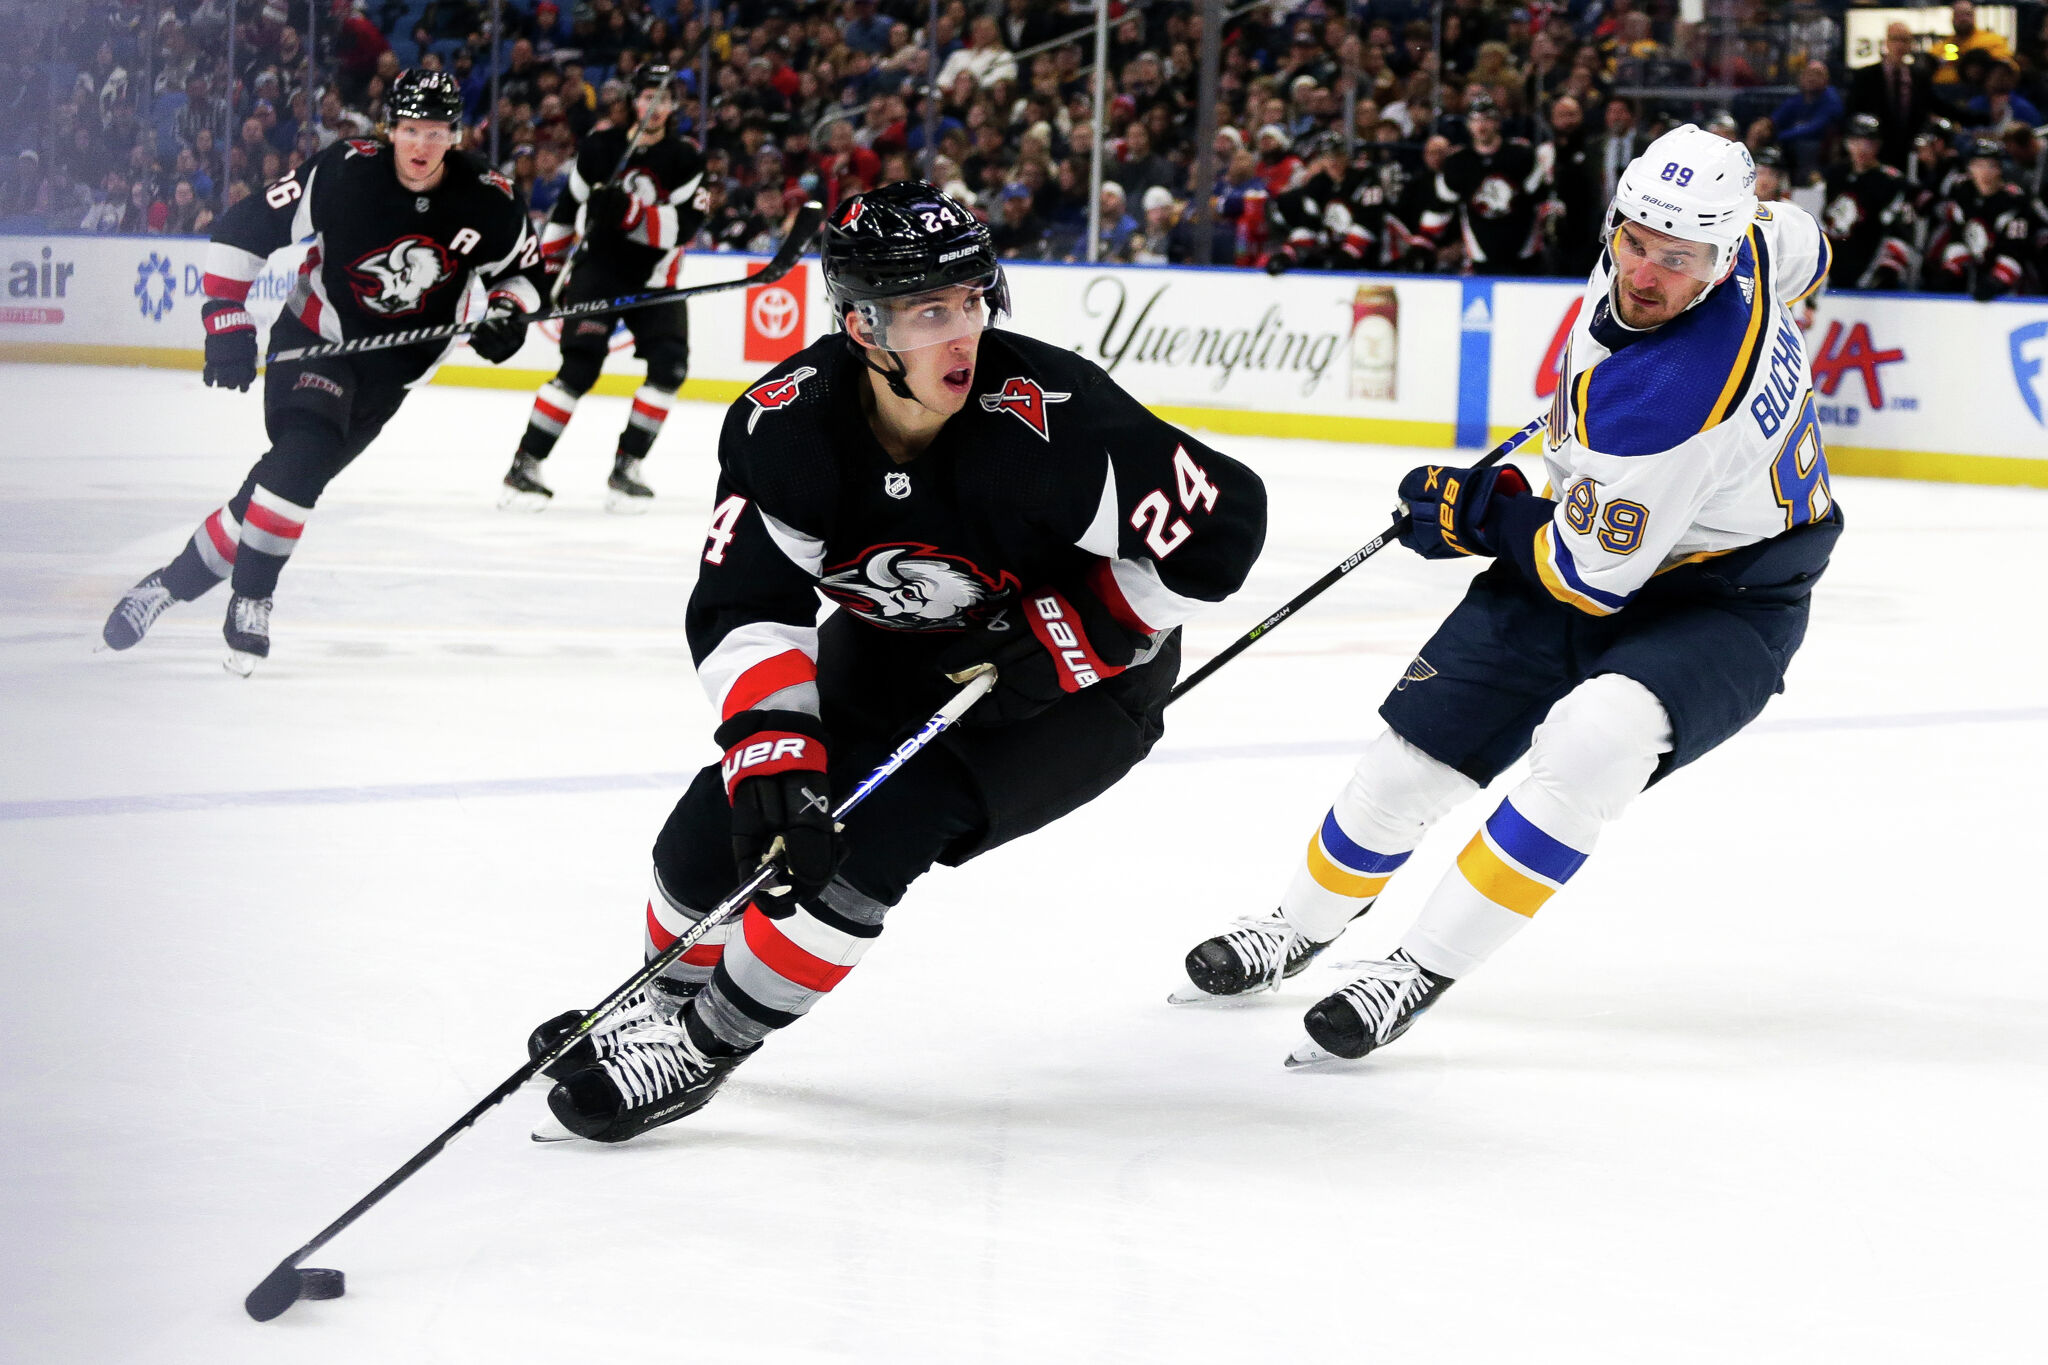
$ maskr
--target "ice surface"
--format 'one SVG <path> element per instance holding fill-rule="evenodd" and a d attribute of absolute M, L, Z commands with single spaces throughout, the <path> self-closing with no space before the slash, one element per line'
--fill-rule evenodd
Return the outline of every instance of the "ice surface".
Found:
<path fill-rule="evenodd" d="M 2048 917 L 2038 868 L 2048 708 L 2040 576 L 2048 493 L 1839 480 L 1850 523 L 1786 694 L 1751 732 L 1645 797 L 1535 925 L 1392 1050 L 1362 1065 L 1283 1071 L 1302 1009 L 1344 978 L 1319 969 L 1242 1008 L 1169 1008 L 1181 954 L 1236 914 L 1268 908 L 1365 737 L 1379 697 L 1459 590 L 1464 571 L 1390 550 L 1187 699 L 1154 759 L 1077 818 L 916 888 L 860 971 L 693 1118 L 621 1149 L 528 1141 L 545 1108 L 529 1088 L 313 1260 L 347 1270 L 349 1295 L 258 1327 L 240 1312 L 246 1290 L 518 1064 L 529 1026 L 605 991 L 634 967 L 648 846 L 711 730 L 679 626 L 710 503 L 714 409 L 681 403 L 647 468 L 661 500 L 645 519 L 605 517 L 602 486 L 625 400 L 587 399 L 549 470 L 560 496 L 538 517 L 493 510 L 526 395 L 437 389 L 418 396 L 321 504 L 281 585 L 272 660 L 249 682 L 221 671 L 223 592 L 175 610 L 130 654 L 93 654 L 105 612 L 235 488 L 262 444 L 260 402 L 175 373 L 0 366 L 8 431 L 0 461 L 0 1039 L 0 1359 L 25 1362 L 1114 1361 L 2038 1361 L 2041 1223 L 2048 1214 Z M 1207 657 L 1378 530 L 1408 452 L 1219 438 L 1269 479 L 1273 534 L 1250 588 L 1191 632 L 1189 658 Z M 1486 806 L 1451 815 L 1337 955 L 1384 952 Z"/>

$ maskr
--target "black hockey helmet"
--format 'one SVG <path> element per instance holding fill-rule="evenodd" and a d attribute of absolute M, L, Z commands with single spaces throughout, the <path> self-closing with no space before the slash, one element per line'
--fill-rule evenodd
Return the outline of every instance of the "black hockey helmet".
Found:
<path fill-rule="evenodd" d="M 982 286 L 990 316 L 1008 312 L 1007 288 L 989 231 L 969 210 L 926 181 L 902 181 L 848 197 L 835 207 L 827 221 L 821 252 L 826 291 L 838 324 L 849 310 L 857 311 L 872 325 L 880 321 L 880 312 L 871 305 L 960 285 Z"/>
<path fill-rule="evenodd" d="M 1915 137 L 1914 144 L 1916 148 L 1927 145 L 1938 145 L 1953 151 L 1956 134 L 1955 123 L 1944 117 L 1936 115 L 1927 118 L 1921 132 Z"/>
<path fill-rule="evenodd" d="M 962 285 L 980 289 L 988 324 L 1008 312 L 1007 285 L 988 229 L 973 213 L 930 183 L 903 180 L 843 199 L 828 216 L 820 252 L 826 291 L 836 327 L 844 328 L 848 311 L 858 314 L 875 347 L 885 354 L 956 338 L 966 331 L 923 330 L 914 335 L 893 335 L 902 325 L 893 323 L 887 303 Z M 865 365 L 879 373 L 900 398 L 914 399 L 900 355 L 892 367 L 878 363 L 869 347 L 849 335 L 848 342 Z"/>
<path fill-rule="evenodd" d="M 441 71 L 415 69 L 401 71 L 392 81 L 386 97 L 386 118 L 389 123 L 410 119 L 445 122 L 459 127 L 463 111 L 463 101 L 460 87 L 452 75 Z"/>
<path fill-rule="evenodd" d="M 1877 117 L 1868 113 L 1860 113 L 1850 117 L 1844 133 L 1845 138 L 1860 138 L 1874 140 L 1880 140 L 1882 136 L 1881 124 Z"/>
<path fill-rule="evenodd" d="M 673 99 L 676 74 L 673 68 L 665 63 L 646 63 L 637 68 L 632 77 L 632 90 L 635 97 L 648 90 L 655 90 L 667 94 Z"/>

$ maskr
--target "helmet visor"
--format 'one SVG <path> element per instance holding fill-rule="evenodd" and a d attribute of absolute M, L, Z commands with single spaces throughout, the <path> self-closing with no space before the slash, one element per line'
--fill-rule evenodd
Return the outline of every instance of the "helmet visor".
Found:
<path fill-rule="evenodd" d="M 968 282 L 901 298 L 859 301 L 855 306 L 857 340 L 891 352 L 906 352 L 978 335 L 990 324 L 991 294 L 998 280 L 994 273 Z"/>
<path fill-rule="evenodd" d="M 1713 244 L 1680 238 L 1648 228 L 1616 214 L 1619 220 L 1608 242 L 1619 273 L 1623 276 L 1646 261 L 1663 269 L 1703 282 L 1712 283 L 1719 279 L 1726 262 L 1722 252 Z"/>

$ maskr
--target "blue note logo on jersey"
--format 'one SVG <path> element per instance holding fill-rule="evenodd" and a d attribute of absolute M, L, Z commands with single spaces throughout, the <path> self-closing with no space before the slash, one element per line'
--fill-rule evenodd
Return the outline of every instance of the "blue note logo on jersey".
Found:
<path fill-rule="evenodd" d="M 2048 425 L 2048 417 L 2044 417 L 2043 380 L 2044 364 L 2048 364 L 2048 319 L 2028 324 L 2014 330 L 2008 339 L 2014 377 L 2022 398 L 2037 424 Z"/>
<path fill-rule="evenodd" d="M 1395 686 L 1396 691 L 1405 690 L 1410 683 L 1420 683 L 1437 676 L 1437 669 L 1419 654 L 1411 663 Z"/>

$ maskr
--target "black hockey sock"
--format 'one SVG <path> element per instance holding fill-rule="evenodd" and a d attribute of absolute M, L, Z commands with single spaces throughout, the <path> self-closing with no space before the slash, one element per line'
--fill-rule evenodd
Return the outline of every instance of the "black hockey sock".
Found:
<path fill-rule="evenodd" d="M 232 575 L 238 558 L 242 527 L 242 516 L 252 484 L 246 484 L 228 504 L 212 512 L 194 532 L 183 549 L 163 571 L 163 583 L 174 599 L 181 601 L 195 600 Z"/>
<path fill-rule="evenodd" d="M 573 413 L 579 398 L 552 380 L 537 392 L 528 425 L 520 441 L 519 451 L 543 460 L 549 455 Z"/>
<path fill-rule="evenodd" d="M 251 492 L 243 518 L 239 550 L 233 564 L 233 587 L 238 596 L 254 598 L 273 597 L 282 568 L 296 546 L 311 508 L 292 502 L 258 485 Z"/>
<path fill-rule="evenodd" d="M 618 442 L 618 454 L 639 460 L 646 457 L 666 418 L 675 397 L 674 392 L 643 385 L 634 395 L 627 425 Z"/>

